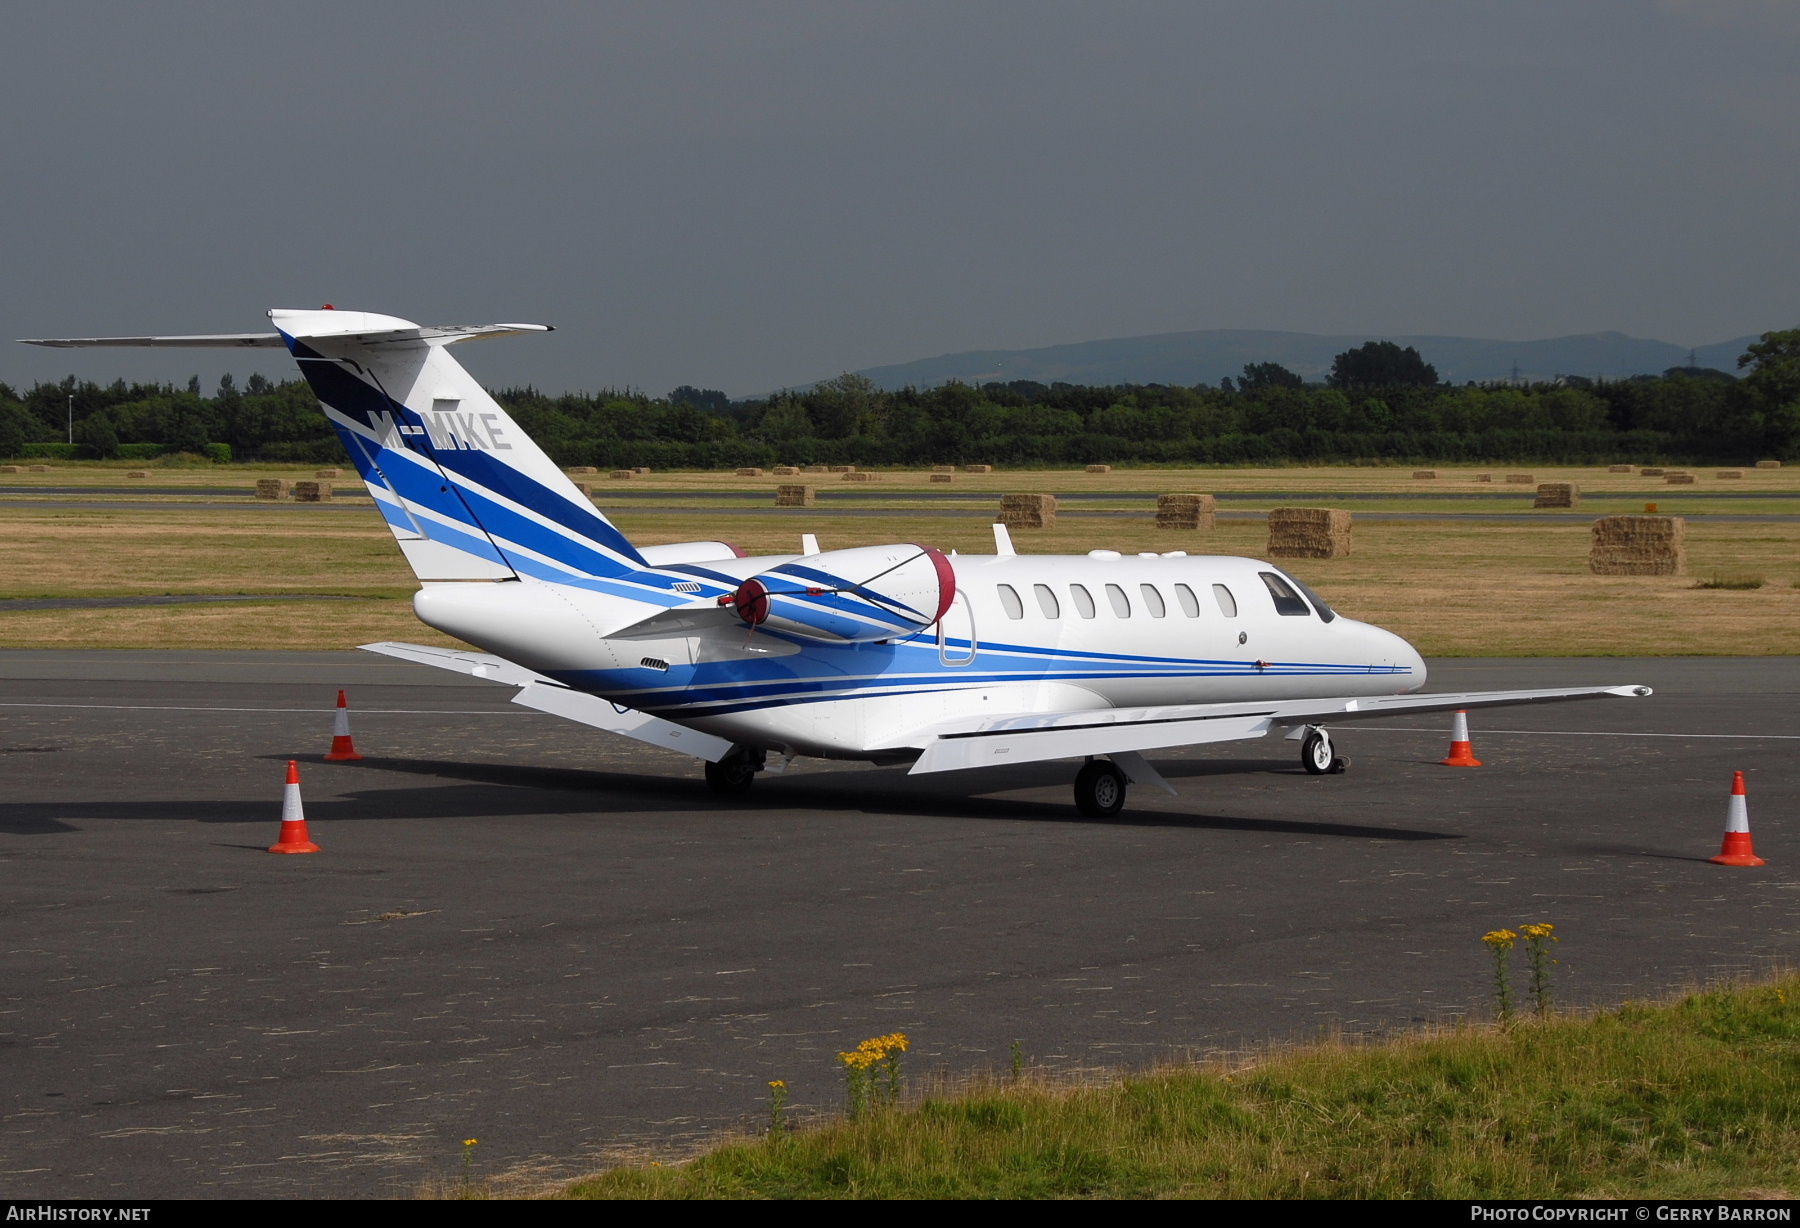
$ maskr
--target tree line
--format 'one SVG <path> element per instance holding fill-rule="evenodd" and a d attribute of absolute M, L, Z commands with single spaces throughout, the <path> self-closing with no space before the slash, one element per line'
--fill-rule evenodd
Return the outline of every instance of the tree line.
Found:
<path fill-rule="evenodd" d="M 1447 385 L 1417 351 L 1375 341 L 1339 355 L 1326 382 L 1314 385 L 1274 363 L 1251 364 L 1219 386 L 1045 384 L 1028 381 L 883 390 L 851 373 L 810 387 L 737 402 L 716 391 L 684 386 L 661 398 L 620 391 L 552 396 L 530 387 L 501 390 L 494 395 L 560 464 L 671 469 L 834 463 L 870 466 L 969 463 L 1026 466 L 1101 463 L 1154 465 L 1377 461 L 1741 464 L 1764 458 L 1800 461 L 1800 330 L 1765 333 L 1739 360 L 1739 373 L 1676 367 L 1661 375 L 1597 381 L 1572 376 L 1536 384 Z M 247 461 L 345 463 L 347 459 L 305 383 L 251 377 L 241 389 L 227 375 L 210 397 L 198 385 L 39 383 L 22 394 L 0 384 L 0 455 L 53 454 L 63 440 L 72 396 L 76 453 L 101 458 L 161 452 Z"/>

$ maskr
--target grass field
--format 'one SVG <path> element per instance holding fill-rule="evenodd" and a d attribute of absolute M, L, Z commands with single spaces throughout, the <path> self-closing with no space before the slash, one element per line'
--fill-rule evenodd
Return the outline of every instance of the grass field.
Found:
<path fill-rule="evenodd" d="M 64 466 L 47 474 L 5 475 L 0 493 L 0 598 L 122 595 L 327 593 L 356 600 L 81 610 L 0 610 L 0 647 L 251 647 L 342 648 L 380 638 L 451 643 L 412 618 L 409 598 L 416 585 L 374 511 L 149 495 L 127 510 L 82 509 L 79 496 L 41 496 L 66 507 L 18 505 L 31 486 L 126 485 L 120 467 Z M 1555 519 L 1492 521 L 1466 517 L 1423 521 L 1358 521 L 1350 558 L 1323 562 L 1290 561 L 1291 569 L 1349 615 L 1390 627 L 1430 655 L 1754 655 L 1800 653 L 1800 519 L 1767 523 L 1690 521 L 1688 577 L 1596 577 L 1586 573 L 1587 525 Z M 604 479 L 596 485 L 600 504 L 633 539 L 648 544 L 722 535 L 752 553 L 795 550 L 801 531 L 816 532 L 826 549 L 907 539 L 967 552 L 992 553 L 988 516 L 1002 490 L 1137 491 L 1147 497 L 1128 517 L 1064 515 L 1055 529 L 1014 534 L 1022 553 L 1084 552 L 1096 548 L 1260 555 L 1267 541 L 1260 519 L 1224 518 L 1211 533 L 1158 531 L 1146 492 L 1173 489 L 1299 489 L 1394 494 L 1394 501 L 1347 503 L 1354 510 L 1492 511 L 1488 504 L 1408 499 L 1420 487 L 1473 489 L 1469 471 L 1440 470 L 1437 482 L 1414 482 L 1403 469 L 1309 469 L 1011 473 L 969 479 L 967 515 L 915 514 L 906 505 L 906 487 L 923 488 L 925 474 L 895 475 L 855 492 L 883 515 L 848 515 L 835 504 L 785 512 L 757 502 L 708 496 L 775 483 L 716 474 L 655 475 L 635 482 L 702 516 L 650 501 L 608 499 Z M 145 487 L 244 486 L 272 472 L 309 477 L 312 471 L 224 467 L 158 469 Z M 1545 469 L 1533 476 L 1579 480 L 1587 491 L 1614 482 L 1616 508 L 1590 498 L 1580 511 L 1633 510 L 1623 486 L 1646 481 L 1633 475 Z M 1799 469 L 1746 472 L 1744 481 L 1708 485 L 1749 493 L 1800 492 Z M 1800 511 L 1800 501 L 1714 500 L 1694 511 Z M 1763 576 L 1760 589 L 1695 588 L 1714 577 Z M 1530 501 L 1500 489 L 1502 500 Z M 1660 495 L 1662 510 L 1681 510 Z"/>
<path fill-rule="evenodd" d="M 556 1196 L 578 1198 L 1017 1198 L 1118 1197 L 1263 1198 L 1789 1198 L 1800 1188 L 1800 976 L 1719 989 L 1667 1002 L 1499 1029 L 1470 1027 L 1367 1044 L 1333 1042 L 1268 1053 L 1237 1062 L 1175 1067 L 1092 1086 L 1059 1087 L 1032 1080 L 980 1079 L 856 1121 L 832 1120 L 773 1139 L 754 1137 L 726 1143 L 685 1163 L 621 1167 L 568 1185 Z"/>

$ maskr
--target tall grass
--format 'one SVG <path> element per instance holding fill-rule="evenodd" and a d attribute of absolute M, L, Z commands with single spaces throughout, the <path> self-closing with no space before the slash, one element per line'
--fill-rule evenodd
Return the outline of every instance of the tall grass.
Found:
<path fill-rule="evenodd" d="M 1422 1198 L 1627 1196 L 1716 1197 L 1800 1189 L 1800 977 L 1697 993 L 1669 1002 L 1498 1028 L 1471 1028 L 1369 1044 L 1334 1042 L 1275 1052 L 1242 1066 L 1173 1067 L 1100 1086 L 1059 1088 L 1040 1082 L 976 1082 L 963 1091 L 769 1140 L 733 1141 L 682 1165 L 619 1168 L 575 1182 L 562 1195 L 579 1198 L 1034 1198 L 1043 1197 Z"/>

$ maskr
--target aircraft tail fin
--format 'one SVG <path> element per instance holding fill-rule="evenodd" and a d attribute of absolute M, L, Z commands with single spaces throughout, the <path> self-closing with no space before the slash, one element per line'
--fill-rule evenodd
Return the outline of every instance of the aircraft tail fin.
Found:
<path fill-rule="evenodd" d="M 507 324 L 437 328 L 366 312 L 273 310 L 269 315 L 314 391 L 415 572 L 421 580 L 504 579 L 518 575 L 555 582 L 626 575 L 645 566 L 642 556 L 492 397 L 446 350 L 455 342 L 549 330 L 543 325 Z"/>
<path fill-rule="evenodd" d="M 468 580 L 530 577 L 558 583 L 625 576 L 646 567 L 644 558 L 469 373 L 446 352 L 449 344 L 550 330 L 546 325 L 423 326 L 388 315 L 327 309 L 269 311 L 274 333 L 32 339 L 26 343 L 54 347 L 256 348 L 286 346 L 295 358 L 410 564 L 420 580 Z"/>

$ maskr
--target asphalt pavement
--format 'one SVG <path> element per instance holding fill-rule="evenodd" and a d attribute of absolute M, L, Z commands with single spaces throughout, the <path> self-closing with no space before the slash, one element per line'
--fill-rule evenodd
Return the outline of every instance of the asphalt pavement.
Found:
<path fill-rule="evenodd" d="M 356 653 L 0 652 L 0 1064 L 0 1192 L 9 1197 L 399 1196 L 461 1172 L 462 1139 L 477 1138 L 476 1173 L 569 1174 L 621 1154 L 670 1156 L 759 1117 L 770 1079 L 784 1078 L 802 1115 L 841 1103 L 836 1051 L 895 1029 L 910 1035 L 909 1078 L 1004 1067 L 1016 1038 L 1032 1063 L 1058 1071 L 1107 1070 L 1340 1029 L 1373 1034 L 1490 1010 L 1484 931 L 1540 919 L 1558 926 L 1558 991 L 1569 1005 L 1608 1004 L 1796 960 L 1800 947 L 1800 659 L 1436 661 L 1432 690 L 1648 682 L 1656 697 L 1476 713 L 1477 770 L 1443 769 L 1448 720 L 1402 717 L 1338 734 L 1346 776 L 1305 776 L 1294 743 L 1270 740 L 1151 755 L 1180 796 L 1136 788 L 1118 820 L 1083 821 L 1070 800 L 1071 763 L 912 779 L 897 770 L 803 761 L 734 802 L 707 793 L 696 762 L 511 706 L 510 689 Z M 1745 770 L 1760 870 L 1713 867 L 1733 768 Z M 299 759 L 316 856 L 272 857 L 286 759 Z M 350 689 L 360 763 L 323 764 L 337 687 Z"/>

